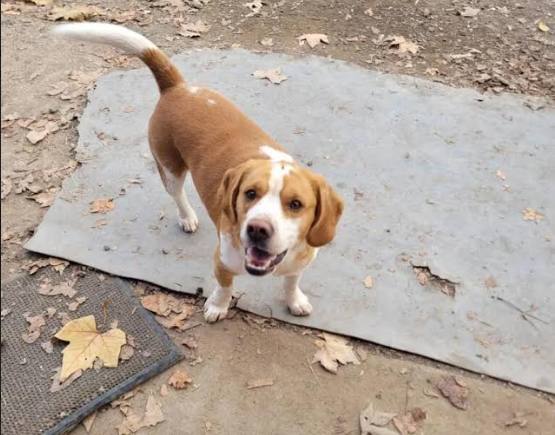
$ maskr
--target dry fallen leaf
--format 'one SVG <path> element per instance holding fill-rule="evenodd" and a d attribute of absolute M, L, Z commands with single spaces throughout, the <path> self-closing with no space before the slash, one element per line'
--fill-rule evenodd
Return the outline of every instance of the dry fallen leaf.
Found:
<path fill-rule="evenodd" d="M 417 274 L 417 281 L 418 281 L 420 285 L 424 286 L 428 284 L 429 280 L 429 279 L 428 275 L 424 272 L 423 271 L 419 271 Z"/>
<path fill-rule="evenodd" d="M 1 200 L 5 199 L 8 196 L 12 190 L 13 184 L 11 180 L 11 179 L 6 177 L 1 179 Z"/>
<path fill-rule="evenodd" d="M 83 296 L 79 297 L 78 297 L 72 302 L 66 303 L 67 306 L 69 311 L 76 311 L 80 305 L 84 303 L 87 299 L 87 297 Z"/>
<path fill-rule="evenodd" d="M 72 298 L 76 295 L 77 291 L 73 288 L 76 282 L 76 279 L 70 279 L 70 280 L 62 282 L 56 285 L 52 285 L 48 280 L 39 284 L 38 293 L 42 295 L 48 296 L 52 296 L 63 295 Z"/>
<path fill-rule="evenodd" d="M 471 7 L 469 6 L 464 6 L 464 7 L 461 11 L 457 12 L 463 17 L 469 18 L 471 17 L 475 17 L 480 11 L 480 9 Z"/>
<path fill-rule="evenodd" d="M 68 6 L 56 7 L 52 8 L 48 15 L 48 18 L 53 21 L 61 20 L 76 21 L 82 21 L 87 20 L 96 16 L 102 15 L 105 13 L 101 9 L 95 6 L 79 5 L 74 5 L 72 6 Z"/>
<path fill-rule="evenodd" d="M 5 15 L 20 15 L 21 13 L 21 6 L 19 5 L 11 4 L 1 3 L 0 8 L 1 6 L 1 13 Z"/>
<path fill-rule="evenodd" d="M 43 192 L 36 195 L 27 198 L 34 200 L 40 205 L 41 208 L 50 207 L 54 201 L 55 197 L 55 192 Z"/>
<path fill-rule="evenodd" d="M 134 348 L 128 344 L 126 344 L 122 346 L 119 357 L 121 361 L 126 361 L 130 359 L 134 354 Z"/>
<path fill-rule="evenodd" d="M 49 341 L 41 343 L 41 347 L 47 354 L 51 354 L 53 351 L 53 345 L 51 341 Z"/>
<path fill-rule="evenodd" d="M 114 209 L 115 205 L 112 198 L 101 198 L 96 200 L 95 200 L 90 203 L 89 212 L 92 213 L 99 213 L 104 214 L 109 212 Z"/>
<path fill-rule="evenodd" d="M 383 41 L 388 43 L 388 48 L 396 50 L 396 52 L 401 54 L 406 53 L 416 54 L 419 49 L 419 45 L 405 38 L 406 37 L 395 35 L 388 37 Z"/>
<path fill-rule="evenodd" d="M 196 339 L 194 337 L 190 336 L 191 337 L 185 337 L 180 343 L 190 349 L 196 349 L 198 346 Z"/>
<path fill-rule="evenodd" d="M 420 408 L 413 408 L 407 412 L 403 415 L 398 415 L 393 418 L 393 423 L 398 432 L 402 435 L 406 435 L 415 433 L 417 431 L 419 422 L 425 420 L 427 416 L 425 412 Z"/>
<path fill-rule="evenodd" d="M 82 375 L 82 369 L 75 372 L 64 381 L 62 383 L 60 380 L 60 374 L 61 368 L 59 367 L 55 369 L 55 373 L 52 377 L 52 383 L 49 391 L 52 393 L 59 391 L 65 388 Z"/>
<path fill-rule="evenodd" d="M 148 295 L 141 298 L 141 302 L 144 308 L 161 316 L 167 316 L 173 311 L 176 306 L 176 299 L 171 296 L 164 293 L 155 293 Z"/>
<path fill-rule="evenodd" d="M 364 362 L 365 361 L 367 360 L 368 356 L 368 351 L 362 347 L 360 346 L 356 348 L 356 353 L 360 360 Z"/>
<path fill-rule="evenodd" d="M 261 45 L 265 46 L 270 47 L 274 45 L 273 38 L 263 38 L 260 42 Z"/>
<path fill-rule="evenodd" d="M 160 389 L 160 393 L 159 391 L 160 396 L 164 397 L 168 395 L 169 393 L 168 389 L 166 384 L 163 384 Z"/>
<path fill-rule="evenodd" d="M 299 45 L 304 45 L 305 41 L 309 46 L 311 48 L 313 48 L 320 44 L 320 43 L 329 44 L 329 40 L 327 35 L 323 34 L 304 34 L 300 36 L 296 39 L 299 41 Z"/>
<path fill-rule="evenodd" d="M 165 293 L 158 292 L 142 297 L 141 302 L 144 308 L 159 315 L 165 317 L 172 313 L 187 313 L 192 314 L 194 311 L 194 306 L 188 303 L 184 300 Z"/>
<path fill-rule="evenodd" d="M 514 412 L 512 418 L 505 422 L 505 427 L 518 426 L 521 428 L 527 427 L 528 420 L 523 417 L 528 414 L 521 412 Z"/>
<path fill-rule="evenodd" d="M 36 130 L 32 129 L 26 136 L 27 140 L 34 145 L 43 140 L 48 134 L 53 133 L 59 130 L 59 126 L 57 122 L 52 121 L 48 121 L 41 130 Z"/>
<path fill-rule="evenodd" d="M 543 21 L 541 20 L 540 19 L 537 23 L 537 27 L 540 31 L 545 32 L 549 32 L 550 30 L 549 26 Z"/>
<path fill-rule="evenodd" d="M 506 176 L 503 171 L 499 170 L 496 171 L 496 176 L 500 179 L 504 181 L 505 179 L 506 181 Z"/>
<path fill-rule="evenodd" d="M 359 419 L 360 423 L 361 435 L 397 435 L 394 431 L 387 428 L 386 427 L 396 414 L 394 413 L 388 413 L 377 411 L 374 408 L 371 402 L 368 407 L 361 412 Z"/>
<path fill-rule="evenodd" d="M 247 387 L 249 389 L 254 389 L 264 387 L 271 386 L 274 384 L 274 380 L 271 378 L 264 378 L 260 379 L 257 379 L 249 381 L 248 380 Z"/>
<path fill-rule="evenodd" d="M 61 94 L 66 90 L 69 85 L 67 82 L 65 82 L 61 81 L 50 85 L 51 89 L 47 91 L 47 95 L 52 96 L 60 95 Z"/>
<path fill-rule="evenodd" d="M 178 33 L 179 35 L 192 38 L 200 37 L 202 32 L 203 33 L 207 32 L 211 27 L 199 19 L 194 23 L 188 23 L 181 26 L 181 30 Z"/>
<path fill-rule="evenodd" d="M 255 71 L 252 75 L 256 78 L 261 79 L 265 79 L 269 80 L 272 84 L 279 84 L 283 81 L 287 80 L 288 77 L 281 73 L 281 68 L 274 68 L 276 69 L 263 70 L 259 70 Z"/>
<path fill-rule="evenodd" d="M 92 367 L 96 358 L 101 359 L 106 367 L 117 367 L 121 347 L 126 343 L 126 333 L 119 329 L 112 329 L 102 334 L 97 331 L 95 317 L 91 315 L 70 321 L 54 336 L 59 339 L 70 343 L 62 352 L 63 356 L 62 370 L 60 377 L 62 381 L 76 371 L 81 369 L 85 370 Z"/>
<path fill-rule="evenodd" d="M 38 6 L 50 6 L 53 2 L 53 0 L 24 0 L 26 1 L 34 4 Z"/>
<path fill-rule="evenodd" d="M 317 340 L 316 345 L 320 348 L 314 355 L 312 363 L 318 362 L 327 370 L 333 373 L 337 373 L 339 363 L 344 365 L 350 363 L 357 365 L 360 364 L 351 346 L 350 346 L 345 338 L 327 333 L 322 333 L 323 340 Z"/>
<path fill-rule="evenodd" d="M 90 71 L 74 70 L 69 73 L 69 79 L 73 80 L 77 82 L 82 85 L 88 85 L 95 81 L 105 70 L 101 68 L 96 70 Z"/>
<path fill-rule="evenodd" d="M 424 391 L 423 389 L 423 394 L 428 397 L 433 398 L 440 398 L 440 395 L 435 392 L 434 391 L 425 389 Z"/>
<path fill-rule="evenodd" d="M 192 378 L 184 371 L 178 369 L 172 374 L 168 380 L 168 384 L 174 388 L 178 390 L 185 389 L 188 385 L 192 383 Z"/>
<path fill-rule="evenodd" d="M 468 406 L 468 397 L 469 391 L 467 387 L 461 386 L 453 376 L 443 376 L 436 384 L 436 386 L 442 395 L 454 406 L 459 409 L 466 410 Z"/>
<path fill-rule="evenodd" d="M 53 257 L 49 257 L 51 258 L 36 260 L 37 261 L 32 261 L 22 266 L 22 269 L 27 270 L 30 276 L 32 275 L 42 268 L 49 266 L 52 266 L 54 270 L 62 274 L 63 270 L 69 265 L 69 262 L 59 259 Z"/>
<path fill-rule="evenodd" d="M 30 313 L 24 313 L 23 315 L 25 319 L 29 324 L 27 332 L 22 334 L 22 338 L 26 343 L 30 344 L 35 342 L 39 338 L 41 333 L 41 328 L 46 324 L 43 313 L 36 316 L 30 316 Z"/>
<path fill-rule="evenodd" d="M 496 288 L 498 285 L 494 277 L 490 276 L 484 280 L 485 287 L 489 289 L 492 288 Z"/>
<path fill-rule="evenodd" d="M 127 408 L 124 419 L 121 424 L 117 427 L 118 435 L 128 435 L 137 432 L 139 429 L 147 427 L 152 427 L 165 420 L 160 403 L 155 399 L 153 395 L 149 395 L 145 409 L 145 414 L 141 417 L 134 413 L 131 409 Z"/>
<path fill-rule="evenodd" d="M 372 276 L 368 275 L 364 280 L 364 286 L 367 288 L 372 288 L 373 286 L 373 280 Z"/>
<path fill-rule="evenodd" d="M 62 325 L 62 326 L 67 324 L 68 323 L 72 320 L 70 316 L 67 313 L 63 312 L 59 312 L 57 315 L 57 317 Z"/>
<path fill-rule="evenodd" d="M 539 222 L 540 221 L 544 218 L 544 215 L 536 210 L 532 208 L 527 208 L 522 211 L 523 217 L 524 220 L 529 221 Z"/>
<path fill-rule="evenodd" d="M 81 422 L 85 429 L 87 433 L 89 433 L 94 423 L 97 413 L 96 411 L 84 418 L 82 422 Z"/>
<path fill-rule="evenodd" d="M 112 408 L 119 407 L 129 407 L 131 406 L 128 400 L 134 397 L 136 392 L 136 390 L 132 390 L 122 395 L 116 399 L 109 403 Z"/>

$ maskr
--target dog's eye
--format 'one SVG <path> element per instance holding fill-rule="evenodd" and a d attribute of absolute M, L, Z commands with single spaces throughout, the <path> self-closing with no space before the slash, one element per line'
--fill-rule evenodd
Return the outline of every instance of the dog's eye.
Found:
<path fill-rule="evenodd" d="M 255 199 L 256 197 L 256 191 L 254 189 L 250 189 L 245 192 L 245 194 L 246 198 L 251 201 Z"/>
<path fill-rule="evenodd" d="M 302 203 L 298 200 L 294 199 L 296 200 L 292 200 L 289 204 L 289 208 L 292 210 L 298 210 L 302 208 Z"/>

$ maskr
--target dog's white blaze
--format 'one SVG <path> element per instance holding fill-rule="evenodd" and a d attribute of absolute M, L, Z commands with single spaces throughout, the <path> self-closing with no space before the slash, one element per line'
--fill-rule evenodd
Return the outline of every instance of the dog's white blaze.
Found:
<path fill-rule="evenodd" d="M 241 252 L 240 249 L 233 246 L 232 239 L 230 235 L 225 233 L 220 232 L 220 259 L 229 271 L 238 274 L 245 273 L 244 264 L 244 256 Z"/>
<path fill-rule="evenodd" d="M 207 101 L 208 105 L 216 105 L 216 101 L 212 99 L 208 98 Z"/>
<path fill-rule="evenodd" d="M 290 164 L 281 162 L 273 163 L 269 181 L 269 188 L 267 193 L 248 211 L 241 233 L 241 238 L 245 243 L 247 240 L 246 228 L 251 219 L 258 218 L 268 220 L 272 225 L 274 229 L 274 235 L 269 242 L 268 249 L 274 254 L 278 254 L 293 247 L 297 240 L 300 229 L 300 219 L 296 218 L 287 217 L 283 210 L 280 195 L 284 185 L 284 178 L 294 169 Z"/>
<path fill-rule="evenodd" d="M 260 152 L 265 155 L 269 157 L 271 161 L 278 162 L 283 161 L 292 163 L 294 159 L 290 155 L 267 145 L 264 145 L 260 147 Z"/>
<path fill-rule="evenodd" d="M 197 94 L 200 89 L 199 87 L 193 86 L 191 87 L 188 88 L 188 89 L 191 94 Z"/>

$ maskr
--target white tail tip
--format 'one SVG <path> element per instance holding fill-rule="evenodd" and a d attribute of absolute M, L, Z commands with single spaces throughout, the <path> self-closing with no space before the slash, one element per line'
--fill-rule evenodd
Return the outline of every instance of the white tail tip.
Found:
<path fill-rule="evenodd" d="M 156 45 L 145 37 L 125 27 L 117 25 L 105 23 L 97 23 L 87 22 L 85 23 L 77 23 L 65 24 L 54 27 L 51 32 L 65 38 L 108 45 L 118 48 L 126 53 L 134 55 L 139 55 L 149 49 L 157 49 Z"/>

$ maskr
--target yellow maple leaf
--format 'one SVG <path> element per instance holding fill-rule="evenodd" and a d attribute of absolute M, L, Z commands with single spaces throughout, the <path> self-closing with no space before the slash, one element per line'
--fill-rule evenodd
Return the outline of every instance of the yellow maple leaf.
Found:
<path fill-rule="evenodd" d="M 94 315 L 90 315 L 70 321 L 61 330 L 56 333 L 55 337 L 61 340 L 69 342 L 69 345 L 62 351 L 63 355 L 62 369 L 60 375 L 61 382 L 73 373 L 81 369 L 85 370 L 92 367 L 94 362 L 97 357 L 102 360 L 105 367 L 117 367 L 121 347 L 126 343 L 126 336 L 125 332 L 117 328 L 112 329 L 102 334 L 97 331 Z"/>

